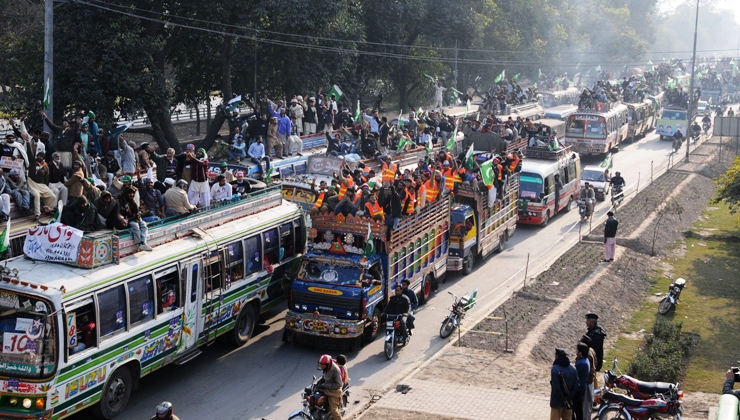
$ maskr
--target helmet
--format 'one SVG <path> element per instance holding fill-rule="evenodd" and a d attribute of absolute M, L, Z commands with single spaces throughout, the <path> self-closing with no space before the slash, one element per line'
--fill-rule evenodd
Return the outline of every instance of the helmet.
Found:
<path fill-rule="evenodd" d="M 170 402 L 166 401 L 165 401 L 161 403 L 156 407 L 156 414 L 158 415 L 165 414 L 169 416 L 171 416 L 173 411 L 173 406 Z"/>
<path fill-rule="evenodd" d="M 332 357 L 328 354 L 324 354 L 319 358 L 317 366 L 317 370 L 321 370 L 325 369 L 324 365 L 325 366 L 327 367 L 331 365 L 332 361 Z"/>

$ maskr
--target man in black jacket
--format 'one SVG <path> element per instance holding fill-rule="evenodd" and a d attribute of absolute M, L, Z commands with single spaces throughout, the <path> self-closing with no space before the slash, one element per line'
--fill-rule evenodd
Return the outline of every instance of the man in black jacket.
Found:
<path fill-rule="evenodd" d="M 607 214 L 608 218 L 605 224 L 604 233 L 604 241 L 605 253 L 604 262 L 609 262 L 613 261 L 615 255 L 616 247 L 616 237 L 618 226 L 618 221 L 614 218 L 614 214 L 611 210 Z"/>
<path fill-rule="evenodd" d="M 736 398 L 740 399 L 740 390 L 734 390 L 735 376 L 735 368 L 730 368 L 726 373 L 726 380 L 723 385 L 722 394 L 733 394 Z"/>
<path fill-rule="evenodd" d="M 383 188 L 381 188 L 378 200 L 383 208 L 386 215 L 386 223 L 396 229 L 401 218 L 401 196 L 393 185 L 388 181 L 383 181 Z M 390 235 L 390 229 L 387 234 Z"/>
<path fill-rule="evenodd" d="M 408 337 L 405 320 L 410 310 L 410 304 L 409 299 L 403 292 L 403 288 L 401 284 L 397 284 L 395 287 L 395 294 L 390 297 L 388 304 L 384 312 L 387 315 L 403 315 L 399 318 L 400 322 L 400 332 L 405 341 Z"/>
<path fill-rule="evenodd" d="M 591 347 L 594 351 L 596 355 L 595 366 L 595 372 L 599 372 L 601 369 L 603 361 L 603 343 L 607 334 L 602 328 L 597 325 L 598 321 L 598 315 L 591 313 L 586 315 L 587 332 L 586 334 L 591 340 Z"/>

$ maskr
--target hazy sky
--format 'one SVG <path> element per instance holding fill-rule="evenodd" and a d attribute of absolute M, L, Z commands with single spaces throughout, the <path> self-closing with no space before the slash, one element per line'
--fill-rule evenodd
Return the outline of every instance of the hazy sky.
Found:
<path fill-rule="evenodd" d="M 734 15 L 736 21 L 740 26 L 740 0 L 699 0 L 700 2 L 700 11 L 703 4 L 706 4 L 710 1 L 714 4 L 716 4 L 718 8 L 726 10 Z M 660 10 L 663 11 L 669 10 L 677 5 L 686 1 L 687 0 L 662 0 L 659 5 Z"/>

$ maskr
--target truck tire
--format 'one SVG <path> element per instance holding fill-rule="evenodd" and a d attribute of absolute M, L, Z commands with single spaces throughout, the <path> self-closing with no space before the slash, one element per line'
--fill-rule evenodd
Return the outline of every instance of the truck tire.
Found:
<path fill-rule="evenodd" d="M 501 236 L 499 239 L 499 244 L 495 251 L 496 253 L 500 253 L 506 249 L 506 243 L 508 240 L 508 233 L 505 231 Z"/>
<path fill-rule="evenodd" d="M 369 326 L 367 326 L 363 332 L 365 340 L 365 343 L 369 343 L 375 340 L 377 336 L 380 329 L 381 319 L 381 311 L 377 306 L 374 310 L 370 320 L 371 321 Z"/>
<path fill-rule="evenodd" d="M 473 270 L 475 260 L 475 256 L 474 249 L 471 249 L 471 250 L 470 254 L 466 257 L 464 258 L 462 271 L 463 275 L 467 275 L 471 273 Z"/>
<path fill-rule="evenodd" d="M 421 305 L 425 304 L 428 300 L 433 290 L 433 283 L 434 281 L 431 275 L 427 275 L 422 285 L 422 289 L 418 298 L 420 306 Z"/>

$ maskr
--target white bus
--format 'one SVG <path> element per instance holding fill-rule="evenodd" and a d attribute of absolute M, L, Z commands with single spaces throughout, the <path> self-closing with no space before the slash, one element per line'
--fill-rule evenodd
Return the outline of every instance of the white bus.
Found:
<path fill-rule="evenodd" d="M 201 221 L 200 226 L 177 232 L 177 225 L 161 227 L 172 235 L 162 236 L 152 252 L 139 252 L 121 257 L 118 264 L 110 263 L 89 269 L 49 262 L 38 262 L 22 257 L 9 260 L 0 277 L 0 318 L 3 346 L 0 356 L 0 419 L 61 419 L 92 405 L 98 416 L 109 419 L 121 414 L 142 377 L 170 363 L 183 363 L 200 354 L 198 347 L 211 342 L 220 336 L 237 345 L 244 345 L 250 337 L 260 314 L 286 299 L 290 287 L 285 274 L 294 269 L 305 249 L 305 223 L 299 206 L 282 200 L 280 189 L 271 187 L 252 199 L 254 207 L 269 204 L 267 209 L 225 222 L 205 213 L 215 224 Z M 228 205 L 217 216 L 229 213 Z"/>
<path fill-rule="evenodd" d="M 628 109 L 626 105 L 619 103 L 600 103 L 602 111 L 580 111 L 568 117 L 564 139 L 565 145 L 573 147 L 574 151 L 586 155 L 603 155 L 613 150 L 618 150 L 621 144 L 628 136 Z"/>

